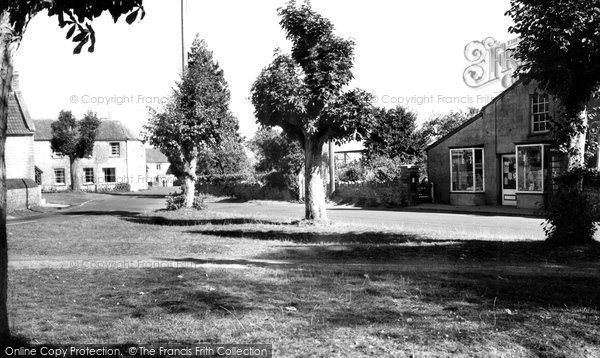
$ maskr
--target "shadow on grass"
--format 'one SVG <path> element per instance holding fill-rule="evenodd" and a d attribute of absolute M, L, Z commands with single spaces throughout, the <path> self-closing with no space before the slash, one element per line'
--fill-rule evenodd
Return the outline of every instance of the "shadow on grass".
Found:
<path fill-rule="evenodd" d="M 60 213 L 61 215 L 78 216 L 113 216 L 122 218 L 135 217 L 141 213 L 135 211 L 117 210 L 87 210 L 85 211 L 67 211 Z"/>
<path fill-rule="evenodd" d="M 124 220 L 132 223 L 153 225 L 166 226 L 185 226 L 208 225 L 230 225 L 253 224 L 278 225 L 285 225 L 290 224 L 283 221 L 278 221 L 258 219 L 248 218 L 225 218 L 221 219 L 217 218 L 211 219 L 173 219 L 157 216 L 133 216 L 131 217 L 125 217 Z"/>

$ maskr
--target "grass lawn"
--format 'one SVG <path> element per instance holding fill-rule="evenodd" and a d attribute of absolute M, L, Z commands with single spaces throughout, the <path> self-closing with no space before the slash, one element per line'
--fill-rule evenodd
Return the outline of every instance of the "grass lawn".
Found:
<path fill-rule="evenodd" d="M 453 233 L 449 239 L 444 232 L 397 232 L 365 226 L 334 225 L 330 227 L 313 227 L 286 221 L 202 212 L 191 213 L 158 212 L 140 216 L 90 215 L 64 221 L 31 223 L 9 227 L 9 307 L 13 332 L 34 343 L 211 343 L 265 343 L 274 345 L 276 357 L 400 357 L 404 356 L 527 357 L 600 357 L 600 247 L 596 245 L 566 249 L 547 247 L 541 242 L 523 241 L 514 242 L 481 240 Z"/>

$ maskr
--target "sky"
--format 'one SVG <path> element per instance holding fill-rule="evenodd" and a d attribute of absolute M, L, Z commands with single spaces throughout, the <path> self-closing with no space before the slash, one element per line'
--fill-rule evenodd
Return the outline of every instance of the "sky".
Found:
<path fill-rule="evenodd" d="M 337 35 L 356 41 L 354 79 L 350 86 L 362 88 L 376 96 L 375 105 L 389 108 L 400 104 L 416 112 L 420 122 L 449 110 L 483 106 L 505 87 L 497 80 L 477 88 L 468 87 L 463 78 L 463 72 L 471 64 L 465 56 L 465 45 L 490 37 L 502 43 L 515 38 L 507 30 L 512 21 L 504 15 L 509 6 L 509 0 L 422 0 L 312 0 L 312 7 L 334 23 Z M 61 109 L 71 110 L 80 117 L 88 110 L 97 112 L 100 117 L 121 121 L 138 134 L 148 117 L 148 107 L 159 108 L 181 72 L 181 39 L 180 2 L 176 0 L 145 0 L 146 18 L 129 26 L 122 20 L 115 25 L 108 13 L 94 22 L 97 39 L 96 52 L 72 55 L 74 44 L 65 38 L 67 28 L 59 29 L 56 17 L 39 14 L 30 23 L 15 60 L 15 68 L 19 73 L 21 90 L 33 119 L 56 119 Z M 205 40 L 225 73 L 231 92 L 231 111 L 238 118 L 242 135 L 251 138 L 257 127 L 249 97 L 252 84 L 262 69 L 271 62 L 276 47 L 289 52 L 290 45 L 279 25 L 277 9 L 285 4 L 287 0 L 184 0 L 185 45 L 188 49 L 196 35 Z"/>

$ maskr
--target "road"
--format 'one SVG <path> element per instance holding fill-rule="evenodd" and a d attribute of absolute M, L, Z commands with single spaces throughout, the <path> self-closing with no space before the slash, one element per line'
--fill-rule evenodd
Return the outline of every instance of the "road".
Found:
<path fill-rule="evenodd" d="M 533 218 L 493 216 L 458 214 L 382 210 L 370 210 L 345 206 L 330 206 L 328 210 L 329 218 L 336 224 L 361 225 L 383 229 L 403 230 L 417 232 L 433 231 L 446 233 L 451 237 L 459 239 L 462 234 L 483 239 L 543 239 L 542 220 Z M 8 225 L 20 225 L 34 221 L 69 221 L 81 215 L 93 215 L 110 212 L 116 215 L 132 215 L 164 208 L 166 195 L 170 190 L 166 188 L 158 188 L 138 193 L 107 194 L 78 207 L 72 208 L 53 214 L 46 214 L 9 221 Z M 217 212 L 294 220 L 302 218 L 304 213 L 304 205 L 284 202 L 261 201 L 244 203 L 227 201 L 207 202 L 209 210 Z"/>

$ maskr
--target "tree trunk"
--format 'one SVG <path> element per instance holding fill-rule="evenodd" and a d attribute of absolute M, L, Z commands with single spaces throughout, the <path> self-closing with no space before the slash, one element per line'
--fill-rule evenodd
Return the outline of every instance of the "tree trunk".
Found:
<path fill-rule="evenodd" d="M 185 200 L 185 207 L 189 208 L 193 207 L 193 204 L 195 196 L 195 185 L 197 177 L 196 175 L 197 163 L 197 154 L 194 154 L 191 159 L 184 164 L 185 178 L 184 192 L 186 197 Z"/>
<path fill-rule="evenodd" d="M 5 148 L 8 113 L 8 102 L 11 89 L 11 85 L 13 74 L 13 58 L 18 42 L 13 39 L 12 32 L 8 24 L 8 13 L 3 11 L 0 15 L 0 59 L 1 63 L 0 80 L 0 175 L 0 347 L 9 344 L 10 339 L 10 335 L 7 304 L 7 281 L 8 255 L 6 223 L 6 177 Z"/>
<path fill-rule="evenodd" d="M 571 138 L 569 145 L 568 160 L 569 158 L 569 169 L 571 169 L 585 166 L 585 148 L 588 122 L 588 118 L 586 109 L 585 109 L 579 113 L 579 118 L 584 127 L 585 128 L 583 132 L 577 134 Z"/>
<path fill-rule="evenodd" d="M 81 190 L 81 183 L 79 169 L 79 159 L 74 157 L 75 158 L 70 158 L 70 170 L 71 190 L 73 191 L 77 191 Z"/>
<path fill-rule="evenodd" d="M 328 222 L 326 210 L 325 194 L 321 163 L 322 143 L 313 143 L 309 140 L 305 140 L 305 220 Z"/>

